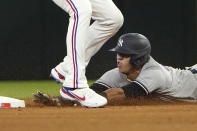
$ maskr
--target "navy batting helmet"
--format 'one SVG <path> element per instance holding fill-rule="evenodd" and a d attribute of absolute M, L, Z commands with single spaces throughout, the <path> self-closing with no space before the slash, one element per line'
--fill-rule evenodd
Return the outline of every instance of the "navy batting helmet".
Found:
<path fill-rule="evenodd" d="M 110 50 L 117 52 L 119 54 L 125 54 L 131 56 L 131 64 L 132 64 L 137 67 L 140 67 L 144 65 L 150 58 L 151 46 L 149 41 L 146 37 L 141 34 L 137 33 L 126 33 L 128 34 L 123 34 L 119 39 L 116 47 Z"/>

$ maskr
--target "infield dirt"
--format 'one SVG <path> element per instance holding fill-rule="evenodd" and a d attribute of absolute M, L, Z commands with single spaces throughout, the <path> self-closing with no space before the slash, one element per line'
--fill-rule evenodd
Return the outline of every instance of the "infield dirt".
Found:
<path fill-rule="evenodd" d="M 51 107 L 43 106 L 35 104 L 30 100 L 26 100 L 26 108 L 12 109 L 0 109 L 0 131 L 64 131 L 112 131 L 110 130 L 117 131 L 170 131 L 174 130 L 181 131 L 197 131 L 197 104 L 187 103 L 166 103 L 155 101 L 151 101 L 125 102 L 120 104 L 112 102 L 108 105 L 103 108 L 87 108 L 79 106 L 73 107 L 71 103 L 62 107 Z"/>

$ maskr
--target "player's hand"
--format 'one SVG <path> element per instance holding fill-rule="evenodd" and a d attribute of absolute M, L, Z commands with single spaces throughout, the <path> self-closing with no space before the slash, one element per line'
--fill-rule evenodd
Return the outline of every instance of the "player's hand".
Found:
<path fill-rule="evenodd" d="M 118 100 L 122 100 L 126 98 L 124 92 L 122 88 L 111 88 L 105 91 L 106 95 L 107 93 L 107 99 L 109 100 L 113 100 L 111 101 L 115 100 L 113 101 Z"/>
<path fill-rule="evenodd" d="M 38 93 L 33 94 L 34 100 L 33 98 L 33 102 L 45 105 L 50 106 L 60 106 L 61 104 L 58 98 L 52 98 L 48 96 L 48 95 L 43 93 L 39 91 L 36 92 Z"/>

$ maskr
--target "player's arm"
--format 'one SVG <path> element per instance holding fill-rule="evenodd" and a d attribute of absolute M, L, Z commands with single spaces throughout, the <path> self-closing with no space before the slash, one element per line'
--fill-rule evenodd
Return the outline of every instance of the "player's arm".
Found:
<path fill-rule="evenodd" d="M 105 91 L 103 91 L 107 94 L 105 94 L 108 99 L 109 100 L 116 99 L 131 98 L 136 98 L 140 96 L 145 96 L 149 94 L 148 90 L 143 85 L 136 81 L 132 82 L 129 84 L 120 88 L 112 88 Z"/>
<path fill-rule="evenodd" d="M 96 93 L 100 93 L 110 88 L 109 86 L 103 83 L 93 83 L 90 87 L 90 89 L 94 90 Z"/>

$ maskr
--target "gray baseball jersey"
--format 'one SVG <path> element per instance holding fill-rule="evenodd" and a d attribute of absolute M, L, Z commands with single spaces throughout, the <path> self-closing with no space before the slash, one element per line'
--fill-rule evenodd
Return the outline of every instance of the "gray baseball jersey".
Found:
<path fill-rule="evenodd" d="M 197 74 L 193 73 L 189 70 L 185 69 L 185 70 L 176 69 L 168 66 L 164 66 L 155 61 L 152 57 L 151 57 L 149 61 L 144 65 L 139 75 L 134 82 L 138 83 L 143 88 L 144 88 L 148 95 L 149 94 L 155 94 L 160 98 L 164 100 L 180 100 L 184 101 L 197 102 Z M 121 73 L 120 73 L 118 67 L 107 72 L 99 79 L 95 82 L 101 84 L 109 88 L 119 88 L 126 85 L 130 82 L 127 78 L 127 76 Z M 197 70 L 197 64 L 191 67 Z"/>

